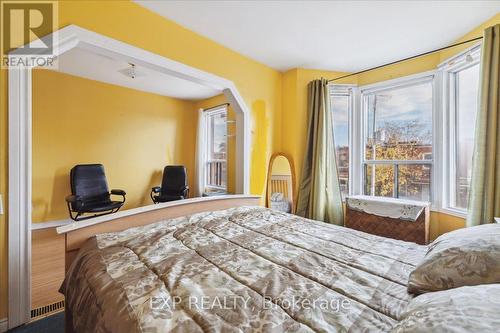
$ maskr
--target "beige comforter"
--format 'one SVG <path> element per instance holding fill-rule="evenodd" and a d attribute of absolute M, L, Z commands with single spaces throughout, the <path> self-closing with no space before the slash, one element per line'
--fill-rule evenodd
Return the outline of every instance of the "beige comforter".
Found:
<path fill-rule="evenodd" d="M 411 298 L 406 289 L 409 273 L 423 257 L 426 247 L 410 243 L 383 238 L 258 207 L 243 207 L 168 220 L 116 233 L 98 235 L 85 244 L 69 271 L 61 289 L 66 296 L 66 305 L 73 315 L 73 325 L 77 332 L 338 332 L 390 331 Z"/>

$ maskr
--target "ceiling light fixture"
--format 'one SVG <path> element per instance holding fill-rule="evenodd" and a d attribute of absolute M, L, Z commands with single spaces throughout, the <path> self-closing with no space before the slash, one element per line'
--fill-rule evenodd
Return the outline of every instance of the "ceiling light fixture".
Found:
<path fill-rule="evenodd" d="M 128 76 L 133 79 L 135 79 L 136 75 L 136 73 L 135 64 L 131 63 L 129 63 L 130 65 L 130 67 L 128 71 Z"/>
<path fill-rule="evenodd" d="M 129 64 L 129 66 L 125 68 L 118 71 L 120 73 L 128 77 L 128 78 L 135 79 L 146 75 L 147 74 L 140 69 L 142 68 L 137 68 L 135 64 L 131 63 L 127 63 Z"/>

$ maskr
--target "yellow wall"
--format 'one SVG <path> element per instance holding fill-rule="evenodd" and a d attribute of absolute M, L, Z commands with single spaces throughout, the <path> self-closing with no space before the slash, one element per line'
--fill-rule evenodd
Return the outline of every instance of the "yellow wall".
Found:
<path fill-rule="evenodd" d="M 196 110 L 192 102 L 180 100 L 112 85 L 46 70 L 35 70 L 33 74 L 33 191 L 32 198 L 34 222 L 47 221 L 67 218 L 68 214 L 64 198 L 70 193 L 69 178 L 69 171 L 75 164 L 100 163 L 104 165 L 109 187 L 127 190 L 127 199 L 124 208 L 132 208 L 152 203 L 149 194 L 152 186 L 158 186 L 161 182 L 162 172 L 164 165 L 186 165 L 190 184 L 193 180 L 196 131 Z"/>
<path fill-rule="evenodd" d="M 438 212 L 431 212 L 430 221 L 430 239 L 433 240 L 444 233 L 465 227 L 465 220 L 462 218 Z"/>
<path fill-rule="evenodd" d="M 235 130 L 235 123 L 227 123 L 227 132 L 228 136 L 227 143 L 227 191 L 230 193 L 235 193 L 235 163 L 236 143 Z M 208 108 L 216 106 L 227 102 L 226 97 L 222 94 L 217 96 L 196 102 L 194 103 L 196 110 Z M 235 121 L 235 114 L 233 109 L 230 104 L 227 108 L 227 121 Z"/>
<path fill-rule="evenodd" d="M 280 128 L 272 130 L 279 119 L 281 104 L 281 74 L 277 71 L 239 54 L 158 15 L 132 2 L 120 1 L 59 1 L 59 27 L 75 24 L 85 28 L 136 46 L 233 81 L 252 113 L 251 121 L 254 132 L 252 147 L 253 154 L 260 156 L 251 162 L 250 170 L 251 176 L 250 183 L 251 193 L 264 194 L 267 162 L 273 151 L 279 150 L 281 137 Z M 0 90 L 0 188 L 2 195 L 7 196 L 7 125 L 6 127 L 8 106 L 7 93 L 7 70 L 0 70 Z M 0 248 L 2 252 L 0 258 L 0 318 L 7 317 L 7 252 L 6 237 L 7 229 L 6 222 L 8 215 L 0 215 Z M 257 128 L 263 138 L 256 139 Z"/>
<path fill-rule="evenodd" d="M 356 78 L 358 85 L 361 86 L 374 83 L 398 78 L 431 70 L 435 70 L 440 61 L 439 53 L 435 53 L 427 56 L 420 57 L 416 59 L 388 66 L 361 74 L 357 75 Z"/>

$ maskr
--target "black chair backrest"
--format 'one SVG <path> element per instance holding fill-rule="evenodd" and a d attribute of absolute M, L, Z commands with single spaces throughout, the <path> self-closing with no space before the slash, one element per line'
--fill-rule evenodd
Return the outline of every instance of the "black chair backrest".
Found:
<path fill-rule="evenodd" d="M 78 196 L 84 201 L 106 201 L 110 200 L 109 191 L 104 169 L 103 164 L 85 164 L 81 165 L 77 165 L 71 169 L 70 176 L 72 194 Z"/>
<path fill-rule="evenodd" d="M 161 193 L 164 194 L 178 193 L 183 190 L 186 185 L 187 187 L 187 172 L 185 166 L 167 166 L 164 168 L 162 180 Z"/>

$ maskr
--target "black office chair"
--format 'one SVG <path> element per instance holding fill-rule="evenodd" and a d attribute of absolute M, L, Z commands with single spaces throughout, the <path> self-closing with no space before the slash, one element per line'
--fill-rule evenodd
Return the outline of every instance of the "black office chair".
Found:
<path fill-rule="evenodd" d="M 189 194 L 189 188 L 187 184 L 187 172 L 185 166 L 166 166 L 163 171 L 163 174 L 161 187 L 153 187 L 150 196 L 154 203 L 166 202 L 170 201 L 181 200 L 187 198 Z"/>
<path fill-rule="evenodd" d="M 124 205 L 126 192 L 118 189 L 113 189 L 109 192 L 103 164 L 85 164 L 83 165 L 77 165 L 71 169 L 70 176 L 71 190 L 72 194 L 66 197 L 69 214 L 73 220 L 78 221 L 94 217 L 117 212 Z M 111 201 L 111 195 L 120 195 L 124 199 L 121 201 Z M 82 216 L 87 213 L 92 216 Z"/>

